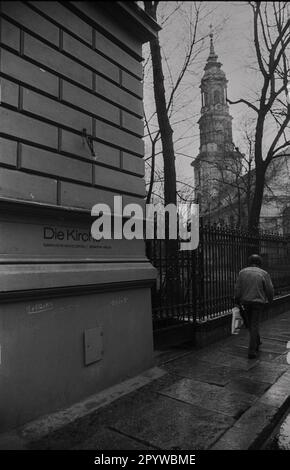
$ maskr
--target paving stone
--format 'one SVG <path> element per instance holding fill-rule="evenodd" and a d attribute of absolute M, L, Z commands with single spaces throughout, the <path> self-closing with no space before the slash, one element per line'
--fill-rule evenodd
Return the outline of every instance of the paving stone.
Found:
<path fill-rule="evenodd" d="M 243 392 L 239 392 L 189 379 L 183 379 L 171 386 L 159 392 L 165 395 L 194 405 L 200 406 L 206 409 L 216 412 L 220 412 L 228 415 L 237 418 L 257 400 L 257 397 Z"/>
<path fill-rule="evenodd" d="M 284 352 L 286 348 L 286 341 L 285 344 L 284 344 L 280 342 L 271 341 L 269 340 L 265 340 L 262 336 L 262 343 L 261 348 L 260 346 L 261 351 L 266 352 L 278 353 L 280 354 Z"/>
<path fill-rule="evenodd" d="M 248 360 L 247 356 L 246 354 L 244 358 L 231 355 L 231 354 L 220 351 L 216 349 L 212 351 L 205 351 L 199 355 L 199 358 L 204 361 L 215 363 L 217 363 L 220 365 L 228 366 L 234 368 L 239 368 L 243 369 L 248 370 L 253 367 L 253 362 Z"/>
<path fill-rule="evenodd" d="M 157 393 L 162 389 L 168 387 L 172 385 L 180 380 L 180 376 L 172 373 L 168 373 L 157 379 L 155 380 L 142 387 L 140 390 L 143 394 L 152 393 L 152 392 Z"/>
<path fill-rule="evenodd" d="M 167 364 L 164 366 L 169 372 L 182 377 L 192 378 L 200 381 L 218 385 L 222 386 L 226 384 L 233 378 L 234 374 L 238 374 L 242 371 L 239 369 L 235 369 L 225 366 L 217 364 L 213 364 L 205 361 L 200 361 L 191 365 L 179 363 L 175 363 Z"/>
<path fill-rule="evenodd" d="M 273 384 L 287 369 L 287 365 L 265 362 L 266 361 L 259 361 L 259 363 L 254 366 L 251 370 L 245 371 L 240 372 L 239 376 L 244 378 L 253 379 L 259 382 L 264 382 Z M 234 378 L 238 378 L 237 374 Z"/>
<path fill-rule="evenodd" d="M 262 337 L 271 341 L 282 341 L 280 342 L 287 341 L 290 337 L 290 330 L 286 331 L 284 329 L 282 330 L 277 330 L 275 331 L 271 330 L 262 332 Z"/>
<path fill-rule="evenodd" d="M 285 354 L 280 355 L 275 358 L 273 362 L 276 363 L 284 365 L 287 364 L 287 353 L 283 353 Z"/>
<path fill-rule="evenodd" d="M 286 334 L 281 333 L 279 334 L 275 334 L 275 337 L 270 336 L 267 336 L 267 339 L 274 341 L 283 343 L 285 347 L 288 340 L 290 340 L 290 332 L 288 333 L 284 333 Z"/>
<path fill-rule="evenodd" d="M 235 423 L 235 428 L 243 428 L 245 432 L 254 433 L 259 434 L 263 429 L 271 423 L 274 419 L 279 407 L 271 405 L 260 401 L 244 413 L 240 419 Z"/>
<path fill-rule="evenodd" d="M 252 443 L 253 437 L 249 432 L 242 429 L 239 429 L 232 427 L 218 440 L 216 442 L 209 450 L 247 450 Z M 256 433 L 255 436 L 256 438 Z"/>
<path fill-rule="evenodd" d="M 253 380 L 245 378 L 238 378 L 231 380 L 226 386 L 226 388 L 230 390 L 239 391 L 247 393 L 258 396 L 261 396 L 271 385 L 270 383 L 260 382 Z"/>
<path fill-rule="evenodd" d="M 244 450 L 248 449 L 259 435 L 266 430 L 267 427 L 272 426 L 278 411 L 278 407 L 263 403 L 259 400 L 255 405 L 248 410 L 235 424 L 235 425 L 228 430 L 211 448 L 211 450 L 236 450 L 240 449 Z"/>
<path fill-rule="evenodd" d="M 159 349 L 160 350 L 156 349 L 154 351 L 154 360 L 159 364 L 165 363 L 174 360 L 180 360 L 183 356 L 188 355 L 189 352 L 188 349 L 178 348 L 178 349 L 173 348 L 169 349 L 163 349 L 165 350 Z"/>
<path fill-rule="evenodd" d="M 234 346 L 229 346 L 220 348 L 220 350 L 226 353 L 240 357 L 246 358 L 248 353 L 248 347 L 247 345 L 243 346 L 239 346 L 233 345 Z M 282 354 L 279 352 L 271 352 L 263 351 L 263 346 L 262 346 L 259 352 L 258 360 L 262 360 L 264 361 L 271 362 L 276 358 L 280 356 Z"/>
<path fill-rule="evenodd" d="M 288 363 L 287 366 L 285 367 L 287 367 L 286 371 L 283 375 L 279 380 L 279 383 L 286 381 L 289 382 L 290 380 L 290 366 Z"/>
<path fill-rule="evenodd" d="M 283 373 L 284 372 L 290 371 L 290 366 L 286 364 L 284 365 L 277 365 L 277 364 L 273 362 L 271 363 L 263 361 L 259 361 L 259 363 L 255 365 L 255 367 L 250 371 L 258 370 L 262 370 L 264 369 L 279 372 Z"/>
<path fill-rule="evenodd" d="M 286 401 L 289 396 L 290 391 L 289 387 L 289 383 L 287 389 L 284 388 L 273 387 L 264 394 L 260 400 L 262 404 L 263 403 L 275 407 L 281 407 Z M 270 390 L 273 389 L 274 388 L 274 390 Z"/>
<path fill-rule="evenodd" d="M 112 427 L 117 430 L 151 445 L 163 449 L 193 450 L 200 449 L 206 449 L 222 435 L 234 422 L 231 417 L 217 413 L 192 405 L 184 403 L 165 397 L 160 396 L 151 403 L 145 402 L 138 409 L 130 412 L 130 416 L 117 420 Z"/>
<path fill-rule="evenodd" d="M 234 344 L 232 345 L 219 347 L 219 350 L 227 354 L 229 354 L 240 357 L 245 357 L 247 354 L 247 346 L 245 345 L 238 345 Z"/>
<path fill-rule="evenodd" d="M 273 362 L 276 358 L 280 357 L 281 354 L 280 353 L 266 352 L 260 349 L 258 357 L 259 359 L 260 360 L 268 362 Z"/>
<path fill-rule="evenodd" d="M 289 329 L 289 323 L 288 325 L 283 322 L 280 319 L 279 324 L 275 323 L 266 322 L 262 329 L 261 327 L 262 332 L 267 332 L 267 333 L 272 335 L 273 336 L 274 334 L 285 333 L 286 330 Z"/>
<path fill-rule="evenodd" d="M 262 328 L 262 332 L 264 333 L 264 332 L 272 336 L 278 334 L 284 335 L 290 332 L 290 323 L 286 324 L 287 323 L 283 322 L 283 319 L 279 319 L 279 326 L 277 323 L 271 324 L 266 324 L 264 328 Z"/>
<path fill-rule="evenodd" d="M 290 332 L 290 326 L 285 325 L 285 323 L 282 323 L 280 327 L 280 328 L 271 327 L 263 329 L 262 331 L 262 335 L 263 335 L 270 338 L 275 339 L 280 336 L 283 337 L 288 336 Z"/>
<path fill-rule="evenodd" d="M 110 450 L 149 450 L 155 448 L 147 446 L 142 443 L 122 434 L 110 429 L 101 428 L 87 439 L 72 448 L 72 450 L 103 450 L 101 451 Z"/>
<path fill-rule="evenodd" d="M 132 413 L 137 414 L 139 409 L 145 402 L 151 404 L 156 398 L 155 393 L 140 393 L 136 391 L 123 396 L 109 405 L 72 422 L 64 427 L 57 430 L 36 441 L 30 443 L 29 449 L 39 449 L 43 450 L 60 449 L 68 449 L 78 445 L 89 437 L 94 435 L 97 429 L 104 427 L 108 428 L 114 424 L 116 420 L 121 418 L 130 417 Z"/>
<path fill-rule="evenodd" d="M 242 330 L 239 331 L 241 332 L 237 335 L 232 335 L 229 337 L 233 340 L 231 341 L 236 344 L 248 342 L 249 336 L 248 330 L 246 329 Z"/>
<path fill-rule="evenodd" d="M 204 396 L 213 393 L 217 393 L 222 388 L 218 386 L 210 384 L 187 378 L 179 379 L 179 380 L 173 384 L 160 390 L 159 389 L 159 393 L 172 398 L 189 403 L 194 404 L 199 406 Z"/>

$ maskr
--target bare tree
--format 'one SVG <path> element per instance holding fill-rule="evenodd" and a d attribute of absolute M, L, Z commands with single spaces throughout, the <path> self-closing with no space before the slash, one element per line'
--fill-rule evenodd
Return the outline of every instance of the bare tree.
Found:
<path fill-rule="evenodd" d="M 153 75 L 153 85 L 158 127 L 152 130 L 151 123 L 155 113 L 147 119 L 145 114 L 146 134 L 150 142 L 150 155 L 147 159 L 147 163 L 150 159 L 150 181 L 147 196 L 147 202 L 150 202 L 153 186 L 155 180 L 156 156 L 161 153 L 163 157 L 164 185 L 164 200 L 165 204 L 172 203 L 176 204 L 177 187 L 176 182 L 176 171 L 175 164 L 177 139 L 173 137 L 174 128 L 180 125 L 184 117 L 180 119 L 178 115 L 182 107 L 187 105 L 178 93 L 186 75 L 190 70 L 191 66 L 203 47 L 204 36 L 198 37 L 198 28 L 200 20 L 204 7 L 201 2 L 191 2 L 190 7 L 186 12 L 188 38 L 185 48 L 185 54 L 179 70 L 177 74 L 172 71 L 169 62 L 169 60 L 161 46 L 159 36 L 150 42 L 150 47 Z M 157 21 L 157 11 L 159 2 L 145 1 L 144 4 L 145 11 Z M 175 8 L 159 22 L 164 25 L 169 20 L 172 15 L 181 14 L 186 15 L 182 10 L 183 2 L 175 2 Z M 157 145 L 161 139 L 162 152 L 157 152 Z M 164 77 L 164 67 L 168 76 L 166 81 Z M 178 141 L 182 141 L 182 136 L 179 136 Z"/>
<path fill-rule="evenodd" d="M 214 162 L 217 166 L 217 172 L 218 176 L 214 182 L 220 189 L 218 197 L 219 205 L 223 206 L 226 210 L 228 217 L 233 219 L 236 226 L 243 227 L 248 224 L 253 194 L 255 179 L 254 142 L 254 134 L 253 121 L 248 117 L 244 117 L 241 121 L 240 128 L 241 138 L 240 136 L 242 152 L 240 151 L 239 147 L 235 147 L 236 157 Z"/>
<path fill-rule="evenodd" d="M 206 220 L 216 222 L 220 219 L 228 218 L 233 220 L 232 224 L 241 227 L 247 224 L 250 205 L 253 193 L 254 179 L 254 172 L 253 157 L 251 153 L 241 153 L 236 146 L 236 151 L 240 158 L 234 158 L 219 160 L 209 160 L 203 159 L 203 164 L 208 165 L 209 174 L 206 181 L 196 185 L 195 190 L 203 202 L 202 214 Z"/>
<path fill-rule="evenodd" d="M 154 93 L 160 136 L 161 136 L 164 166 L 164 190 L 165 204 L 171 203 L 176 204 L 176 174 L 174 148 L 172 135 L 173 133 L 168 114 L 168 106 L 166 102 L 162 59 L 159 39 L 158 35 L 150 41 L 150 47 L 153 70 Z M 157 21 L 157 8 L 160 1 L 145 1 L 144 4 L 145 11 Z M 155 159 L 155 154 L 154 152 L 157 138 L 156 136 L 151 140 L 152 144 L 152 155 Z M 154 159 L 152 164 L 154 166 Z"/>
<path fill-rule="evenodd" d="M 147 197 L 147 202 L 150 202 L 152 193 L 155 197 L 154 185 L 157 181 L 164 192 L 164 205 L 176 204 L 178 199 L 178 184 L 184 188 L 186 183 L 177 183 L 175 162 L 176 156 L 176 144 L 182 142 L 185 136 L 179 135 L 177 139 L 173 137 L 174 127 L 179 126 L 184 119 L 184 115 L 180 120 L 179 114 L 182 107 L 187 105 L 183 97 L 178 95 L 186 75 L 203 45 L 204 36 L 197 39 L 197 33 L 201 11 L 203 7 L 202 2 L 190 2 L 189 13 L 186 18 L 188 26 L 188 36 L 185 49 L 185 54 L 177 74 L 170 67 L 170 59 L 161 47 L 159 35 L 150 41 L 150 49 L 153 77 L 153 87 L 157 121 L 157 126 L 154 127 L 154 115 L 149 117 L 145 116 L 146 133 L 150 143 L 150 154 L 146 162 L 150 169 L 150 178 Z M 166 258 L 166 285 L 165 296 L 169 304 L 182 303 L 183 290 L 180 283 L 178 249 L 178 240 L 169 239 L 167 229 L 165 246 Z M 159 5 L 159 1 L 144 1 L 144 10 L 157 21 L 157 10 Z M 176 2 L 173 11 L 161 23 L 168 21 L 170 15 L 182 14 L 182 2 Z M 159 153 L 163 158 L 162 175 L 156 165 L 156 157 Z M 150 242 L 147 246 L 147 253 L 149 253 L 150 247 Z M 164 77 L 164 69 L 166 70 L 167 81 Z M 161 140 L 161 150 L 159 144 Z"/>
<path fill-rule="evenodd" d="M 266 171 L 271 161 L 279 156 L 282 150 L 289 146 L 290 142 L 289 128 L 290 116 L 290 102 L 287 89 L 290 75 L 289 69 L 290 43 L 290 23 L 288 2 L 248 2 L 253 14 L 253 27 L 254 43 L 259 75 L 263 82 L 256 101 L 250 101 L 244 98 L 234 101 L 228 100 L 230 104 L 242 103 L 255 113 L 255 143 L 254 147 L 255 169 L 255 184 L 248 225 L 250 230 L 254 231 L 258 230 L 266 178 Z M 268 133 L 270 128 L 270 139 Z"/>
<path fill-rule="evenodd" d="M 212 193 L 206 191 L 202 184 L 196 185 L 195 190 L 202 195 L 202 200 L 211 202 L 203 209 L 208 219 L 217 222 L 219 218 L 233 219 L 236 226 L 244 228 L 248 226 L 248 222 L 255 188 L 255 132 L 254 121 L 246 115 L 239 122 L 240 134 L 239 145 L 242 150 L 242 153 L 238 147 L 235 147 L 236 156 L 233 158 L 218 160 L 202 160 L 212 169 L 213 176 L 207 179 L 209 191 L 216 187 L 216 196 L 213 203 Z M 288 182 L 290 174 L 290 148 L 286 149 L 277 154 L 277 158 L 272 159 L 267 168 L 265 176 L 265 190 L 263 200 L 263 205 L 272 202 L 276 204 L 285 205 L 285 196 L 289 188 Z M 289 196 L 287 201 L 289 204 Z"/>

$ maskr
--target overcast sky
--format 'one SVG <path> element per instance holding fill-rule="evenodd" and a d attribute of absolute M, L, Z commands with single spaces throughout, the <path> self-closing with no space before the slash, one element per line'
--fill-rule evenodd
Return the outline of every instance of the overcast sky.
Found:
<path fill-rule="evenodd" d="M 204 1 L 202 7 L 202 19 L 198 32 L 198 37 L 205 37 L 209 32 L 209 25 L 213 24 L 214 34 L 214 45 L 216 53 L 228 80 L 228 97 L 232 100 L 236 100 L 242 97 L 250 97 L 253 90 L 259 88 L 259 75 L 250 67 L 254 60 L 255 54 L 252 39 L 252 9 L 244 2 L 227 2 L 223 1 L 211 2 Z M 199 85 L 201 80 L 205 63 L 209 54 L 209 37 L 206 37 L 201 51 L 192 65 L 176 98 L 176 108 L 182 107 L 182 110 L 177 112 L 174 118 L 177 123 L 174 127 L 175 139 L 184 134 L 185 138 L 176 145 L 177 150 L 193 158 L 198 154 L 199 146 L 199 128 L 197 122 L 201 106 Z M 176 78 L 185 54 L 185 47 L 188 42 L 188 18 L 193 2 L 184 2 L 181 12 L 177 11 L 166 21 L 160 34 L 160 41 L 168 63 L 164 63 L 164 74 L 169 85 L 169 75 L 173 75 L 173 80 Z M 233 117 L 233 136 L 235 145 L 241 145 L 241 124 L 247 112 L 247 108 L 242 105 L 230 105 L 230 113 Z M 144 99 L 146 115 L 150 116 L 154 109 L 153 102 L 152 84 L 150 78 L 150 66 L 146 66 L 145 73 Z M 178 179 L 188 181 L 193 173 L 190 159 L 179 154 L 176 161 Z M 162 23 L 170 14 L 176 6 L 176 2 L 160 2 L 158 22 Z M 162 157 L 158 157 L 158 162 L 162 163 Z M 147 51 L 146 46 L 144 50 L 145 58 Z M 146 152 L 150 149 L 146 144 Z M 168 84 L 167 90 L 171 89 Z"/>

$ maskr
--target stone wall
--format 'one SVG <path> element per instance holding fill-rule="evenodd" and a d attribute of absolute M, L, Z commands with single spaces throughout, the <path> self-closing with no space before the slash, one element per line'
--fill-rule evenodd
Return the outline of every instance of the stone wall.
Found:
<path fill-rule="evenodd" d="M 143 134 L 141 43 L 124 37 L 123 27 L 115 25 L 114 37 L 110 40 L 102 27 L 103 34 L 97 29 L 102 23 L 102 18 L 93 12 L 98 23 L 91 25 L 66 7 L 56 2 L 31 2 L 27 5 L 20 2 L 1 2 L 1 106 L 0 110 L 1 130 L 1 196 L 55 205 L 90 209 L 100 196 L 111 201 L 112 191 L 126 194 L 129 201 L 139 200 L 145 196 L 143 149 L 143 142 L 140 138 Z M 94 139 L 95 160 L 81 135 L 84 128 Z M 108 25 L 107 33 L 112 37 L 112 31 Z M 87 8 L 95 8 L 88 4 Z"/>
<path fill-rule="evenodd" d="M 123 196 L 123 205 L 132 202 L 144 203 L 145 190 L 143 153 L 142 88 L 142 43 L 155 36 L 158 26 L 132 3 L 115 2 L 112 9 L 110 2 L 22 2 L 2 1 L 0 5 L 0 65 L 1 95 L 0 118 L 0 354 L 0 431 L 12 428 L 36 417 L 63 407 L 138 373 L 152 365 L 153 351 L 150 287 L 155 277 L 155 271 L 146 257 L 144 240 L 94 240 L 91 236 L 91 208 L 98 203 L 107 203 L 112 209 L 114 195 Z"/>

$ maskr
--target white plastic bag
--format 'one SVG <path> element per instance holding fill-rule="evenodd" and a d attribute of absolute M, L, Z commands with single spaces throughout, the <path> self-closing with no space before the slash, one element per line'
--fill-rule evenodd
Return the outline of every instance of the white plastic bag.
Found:
<path fill-rule="evenodd" d="M 244 323 L 240 313 L 240 311 L 239 307 L 233 307 L 232 312 L 232 318 L 231 333 L 234 334 L 239 334 L 240 330 Z"/>

